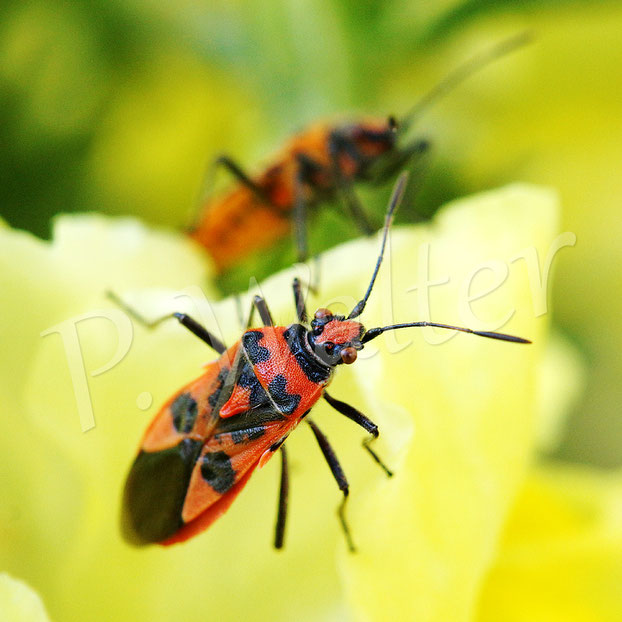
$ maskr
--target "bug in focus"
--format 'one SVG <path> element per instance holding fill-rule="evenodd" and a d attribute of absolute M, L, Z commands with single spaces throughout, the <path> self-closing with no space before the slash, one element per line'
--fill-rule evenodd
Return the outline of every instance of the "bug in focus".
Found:
<path fill-rule="evenodd" d="M 268 307 L 262 297 L 255 297 L 249 320 L 250 327 L 255 308 L 259 313 L 264 327 L 247 329 L 236 343 L 228 347 L 189 316 L 177 312 L 151 324 L 173 317 L 217 352 L 221 357 L 208 365 L 201 376 L 184 387 L 168 400 L 147 429 L 127 479 L 123 495 L 122 526 L 126 540 L 136 544 L 160 543 L 166 545 L 183 541 L 206 529 L 227 510 L 257 467 L 263 465 L 280 449 L 282 461 L 280 492 L 274 545 L 277 549 L 283 547 L 289 483 L 285 440 L 303 419 L 309 425 L 343 496 L 338 513 L 350 550 L 355 550 L 345 516 L 348 481 L 328 440 L 308 414 L 322 397 L 337 411 L 365 429 L 370 435 L 362 445 L 388 474 L 392 474 L 369 445 L 379 434 L 377 425 L 354 407 L 331 396 L 326 389 L 337 367 L 342 364 L 352 364 L 365 344 L 386 331 L 411 327 L 431 326 L 461 331 L 484 337 L 519 343 L 530 343 L 524 339 L 501 333 L 478 331 L 432 322 L 411 322 L 367 329 L 356 319 L 363 313 L 380 268 L 393 215 L 403 195 L 408 174 L 403 173 L 397 181 L 386 215 L 381 248 L 367 291 L 348 316 L 336 315 L 326 308 L 318 309 L 309 323 L 299 281 L 295 278 L 293 288 L 298 322 L 287 326 L 274 326 Z M 141 317 L 116 299 L 135 318 Z"/>
<path fill-rule="evenodd" d="M 226 270 L 254 251 L 258 251 L 287 236 L 293 230 L 299 261 L 308 259 L 306 228 L 307 212 L 324 202 L 340 199 L 345 209 L 362 233 L 371 234 L 374 229 L 357 197 L 354 185 L 360 182 L 383 184 L 414 158 L 427 150 L 428 142 L 420 138 L 402 145 L 402 140 L 418 117 L 433 104 L 466 79 L 488 64 L 522 46 L 530 40 L 530 33 L 522 33 L 501 42 L 459 66 L 433 88 L 398 121 L 393 117 L 362 120 L 346 123 L 317 123 L 294 136 L 264 171 L 252 177 L 227 155 L 215 159 L 214 166 L 222 166 L 234 176 L 238 183 L 231 191 L 206 203 L 198 220 L 189 235 L 208 250 L 218 271 Z"/>

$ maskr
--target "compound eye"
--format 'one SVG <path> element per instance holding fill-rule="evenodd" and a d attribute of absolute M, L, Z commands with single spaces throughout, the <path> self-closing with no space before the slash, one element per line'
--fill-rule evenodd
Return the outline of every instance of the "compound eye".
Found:
<path fill-rule="evenodd" d="M 315 313 L 314 315 L 315 319 L 321 320 L 329 317 L 333 317 L 331 311 L 325 308 L 319 308 Z"/>
<path fill-rule="evenodd" d="M 341 350 L 341 358 L 343 363 L 348 365 L 354 363 L 357 358 L 357 350 L 353 347 L 346 347 Z"/>

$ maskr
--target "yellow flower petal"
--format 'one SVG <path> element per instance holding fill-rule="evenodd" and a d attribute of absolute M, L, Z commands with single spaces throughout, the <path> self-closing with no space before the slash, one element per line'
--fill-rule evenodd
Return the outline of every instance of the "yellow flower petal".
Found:
<path fill-rule="evenodd" d="M 3 542 L 0 552 L 12 567 L 36 568 L 50 610 L 67 620 L 195 618 L 215 610 L 219 619 L 291 620 L 311 611 L 332 615 L 342 596 L 332 552 L 344 546 L 334 511 L 341 497 L 308 430 L 297 431 L 288 442 L 292 463 L 292 491 L 286 553 L 277 556 L 270 550 L 279 470 L 275 460 L 255 475 L 229 513 L 204 534 L 181 546 L 135 550 L 122 542 L 118 531 L 119 495 L 143 429 L 168 395 L 200 372 L 200 364 L 214 355 L 172 321 L 151 332 L 136 328 L 130 350 L 106 373 L 90 375 L 109 362 L 121 340 L 118 324 L 95 316 L 82 322 L 77 333 L 96 427 L 84 432 L 62 339 L 55 333 L 40 339 L 39 332 L 89 310 L 111 310 L 100 293 L 115 284 L 149 318 L 179 302 L 231 343 L 241 335 L 234 299 L 210 305 L 200 297 L 206 274 L 201 263 L 187 263 L 189 248 L 183 239 L 163 257 L 151 251 L 151 234 L 98 218 L 74 221 L 80 235 L 62 231 L 52 246 L 11 233 L 12 249 L 5 255 L 10 308 L 4 310 L 16 325 L 25 288 L 34 298 L 21 321 L 28 347 L 22 359 L 23 390 L 14 395 L 9 414 L 20 412 L 20 437 L 11 454 L 13 466 L 7 488 L 12 507 L 23 516 L 11 524 L 21 539 Z M 379 423 L 383 437 L 378 449 L 397 475 L 389 481 L 359 446 L 366 434 L 322 403 L 312 415 L 329 435 L 351 483 L 350 524 L 361 554 L 343 560 L 348 605 L 370 617 L 419 613 L 422 620 L 440 619 L 471 604 L 534 444 L 532 430 L 538 405 L 537 376 L 546 345 L 547 316 L 534 317 L 532 294 L 539 296 L 522 259 L 511 261 L 526 247 L 545 253 L 556 232 L 555 197 L 550 191 L 515 185 L 449 206 L 432 226 L 398 228 L 392 234 L 390 251 L 362 320 L 369 327 L 400 321 L 428 319 L 468 324 L 477 329 L 513 332 L 535 340 L 530 347 L 419 329 L 388 334 L 369 344 L 354 367 L 339 370 L 330 393 L 353 404 Z M 366 289 L 378 250 L 378 239 L 364 239 L 338 247 L 321 258 L 320 296 L 309 301 L 310 308 L 330 303 L 336 312 L 350 310 Z M 260 285 L 279 325 L 295 321 L 290 284 L 295 274 L 309 282 L 313 276 L 297 265 Z M 429 288 L 430 308 L 425 305 L 425 258 L 429 258 L 430 278 L 450 282 Z M 17 347 L 18 338 L 5 326 L 10 345 Z M 180 290 L 195 300 L 172 299 Z M 449 338 L 443 346 L 425 343 Z M 255 289 L 241 301 L 245 308 Z M 131 250 L 137 235 L 143 240 Z"/>
<path fill-rule="evenodd" d="M 562 253 L 554 294 L 556 310 L 564 329 L 576 337 L 592 362 L 582 415 L 573 419 L 574 434 L 567 442 L 564 455 L 604 465 L 619 465 L 622 448 L 622 423 L 619 406 L 622 401 L 622 385 L 619 381 L 619 360 L 622 349 L 622 297 L 613 294 L 622 290 L 622 270 L 620 202 L 622 181 L 617 164 L 622 161 L 622 142 L 614 128 L 619 126 L 619 94 L 622 89 L 622 46 L 618 45 L 622 24 L 621 3 L 576 3 L 543 7 L 537 11 L 522 14 L 514 30 L 527 27 L 535 33 L 533 44 L 487 69 L 450 95 L 435 112 L 442 118 L 434 137 L 442 141 L 438 152 L 456 156 L 447 166 L 456 177 L 469 180 L 469 187 L 477 188 L 504 179 L 516 179 L 555 186 L 563 200 L 563 229 L 577 234 L 576 248 Z M 512 28 L 504 12 L 491 19 L 473 21 L 472 27 L 461 30 L 450 49 L 462 51 L 469 41 L 495 40 L 500 28 Z M 445 56 L 440 49 L 430 56 L 434 65 Z"/>
<path fill-rule="evenodd" d="M 566 416 L 582 394 L 585 387 L 585 365 L 576 349 L 558 333 L 553 332 L 550 339 L 548 348 L 542 361 L 540 371 L 538 445 L 542 451 L 551 451 L 557 447 L 561 439 Z"/>
<path fill-rule="evenodd" d="M 366 486 L 356 497 L 364 499 L 353 514 L 361 554 L 342 558 L 348 599 L 361 620 L 470 621 L 479 583 L 492 558 L 507 513 L 523 477 L 534 444 L 534 417 L 539 398 L 538 365 L 545 353 L 547 316 L 534 317 L 529 286 L 520 262 L 510 263 L 525 247 L 534 247 L 543 258 L 556 234 L 556 203 L 552 193 L 524 186 L 512 186 L 504 190 L 477 195 L 446 207 L 432 230 L 419 229 L 411 255 L 431 241 L 432 273 L 450 276 L 450 286 L 431 297 L 433 319 L 445 322 L 461 322 L 455 311 L 471 275 L 484 265 L 491 267 L 478 276 L 505 275 L 503 265 L 509 266 L 506 280 L 491 295 L 478 300 L 477 310 L 494 323 L 515 307 L 513 320 L 503 330 L 534 339 L 531 346 L 517 346 L 460 335 L 444 346 L 427 347 L 420 336 L 408 335 L 417 345 L 395 355 L 374 359 L 371 373 L 359 366 L 359 383 L 366 388 L 371 410 L 383 422 L 388 443 L 401 450 L 394 480 Z M 414 256 L 405 264 L 398 245 L 399 262 L 393 262 L 399 308 L 395 320 L 417 317 L 412 297 L 405 295 L 418 267 Z M 410 425 L 393 430 L 388 414 L 395 412 Z M 488 284 L 473 280 L 471 291 L 485 290 Z M 403 344 L 407 335 L 394 337 Z M 394 235 L 393 252 L 400 239 Z"/>
<path fill-rule="evenodd" d="M 483 622 L 503 621 L 509 622 L 617 622 L 622 616 L 622 476 L 620 472 L 606 473 L 580 466 L 550 465 L 538 470 L 531 475 L 520 494 L 507 526 L 500 552 L 484 584 L 477 620 Z"/>
<path fill-rule="evenodd" d="M 81 477 L 82 464 L 76 463 L 74 454 L 85 447 L 62 341 L 57 333 L 41 337 L 42 332 L 61 322 L 94 309 L 110 306 L 104 299 L 105 289 L 112 288 L 120 291 L 138 284 L 169 288 L 183 288 L 191 282 L 205 283 L 210 269 L 193 245 L 178 235 L 148 230 L 133 219 L 107 219 L 94 215 L 57 219 L 53 243 L 44 242 L 29 234 L 8 229 L 0 229 L 0 290 L 3 296 L 0 326 L 2 353 L 0 357 L 0 445 L 5 467 L 2 476 L 3 502 L 0 506 L 0 523 L 3 529 L 3 543 L 0 549 L 0 566 L 14 570 L 15 574 L 36 582 L 45 593 L 48 604 L 55 610 L 58 605 L 55 585 L 63 557 L 72 549 L 80 524 L 83 494 L 89 482 Z M 93 320 L 102 339 L 100 351 L 91 360 L 85 347 L 86 363 L 91 370 L 108 360 L 115 349 L 117 335 L 107 319 Z M 42 370 L 44 383 L 28 385 L 27 380 L 37 357 L 48 349 L 55 354 L 50 366 Z M 78 441 L 71 447 L 66 430 L 78 430 Z M 67 420 L 53 417 L 54 404 L 63 410 Z M 64 404 L 61 398 L 64 388 L 71 398 Z M 26 401 L 32 404 L 32 417 L 25 405 Z M 116 516 L 110 520 L 116 526 Z"/>
<path fill-rule="evenodd" d="M 28 586 L 23 582 L 13 578 L 5 573 L 0 573 L 0 619 L 4 622 L 50 622 L 43 604 L 38 595 Z"/>
<path fill-rule="evenodd" d="M 199 195 L 206 189 L 197 187 L 205 177 L 206 165 L 222 152 L 240 155 L 240 143 L 249 144 L 256 142 L 264 122 L 256 112 L 259 107 L 235 78 L 201 62 L 192 56 L 163 44 L 129 80 L 117 85 L 98 128 L 87 169 L 88 182 L 103 202 L 101 209 L 108 212 L 125 212 L 129 204 L 133 213 L 140 213 L 151 221 L 178 227 L 187 226 L 197 215 Z"/>

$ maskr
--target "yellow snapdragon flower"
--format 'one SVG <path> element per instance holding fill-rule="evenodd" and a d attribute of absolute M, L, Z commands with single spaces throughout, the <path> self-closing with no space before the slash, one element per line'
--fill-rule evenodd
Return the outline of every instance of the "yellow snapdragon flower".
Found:
<path fill-rule="evenodd" d="M 53 620 L 301 620 L 410 620 L 443 622 L 487 620 L 506 605 L 507 572 L 520 573 L 524 568 L 503 566 L 512 556 L 516 521 L 535 504 L 544 513 L 559 492 L 556 482 L 572 488 L 573 475 L 546 480 L 540 506 L 525 483 L 539 438 L 557 424 L 542 410 L 544 369 L 550 374 L 546 298 L 542 270 L 553 247 L 559 249 L 556 196 L 549 190 L 517 185 L 448 205 L 431 225 L 395 228 L 382 272 L 362 321 L 369 327 L 399 321 L 431 319 L 514 333 L 533 339 L 532 346 L 518 346 L 439 331 L 415 330 L 387 334 L 365 348 L 355 366 L 339 371 L 330 393 L 355 405 L 381 425 L 380 451 L 397 475 L 389 481 L 360 449 L 363 432 L 321 404 L 313 413 L 335 446 L 351 484 L 350 522 L 360 553 L 347 555 L 334 512 L 340 496 L 309 432 L 301 429 L 287 442 L 292 460 L 291 504 L 285 552 L 277 554 L 270 549 L 279 471 L 275 460 L 256 474 L 227 514 L 205 533 L 178 547 L 134 549 L 121 540 L 118 527 L 120 492 L 142 432 L 169 394 L 200 373 L 200 365 L 214 354 L 172 321 L 151 332 L 134 325 L 103 296 L 110 287 L 150 317 L 185 308 L 231 344 L 241 334 L 235 299 L 213 302 L 209 263 L 181 236 L 147 229 L 135 221 L 89 216 L 59 218 L 51 244 L 9 229 L 0 229 L 0 286 L 3 293 L 0 368 L 0 446 L 3 454 L 0 567 L 27 581 L 41 596 Z M 321 256 L 319 296 L 308 299 L 309 308 L 329 304 L 337 312 L 351 307 L 363 294 L 375 261 L 378 239 L 348 242 Z M 298 265 L 260 284 L 277 324 L 295 320 L 290 286 L 294 274 L 309 282 L 314 276 Z M 592 498 L 596 505 L 609 488 L 593 475 Z M 619 553 L 613 548 L 608 561 L 619 565 Z M 258 287 L 241 297 L 244 309 Z M 519 530 L 519 541 L 529 541 L 530 530 Z M 590 516 L 596 526 L 605 513 Z"/>

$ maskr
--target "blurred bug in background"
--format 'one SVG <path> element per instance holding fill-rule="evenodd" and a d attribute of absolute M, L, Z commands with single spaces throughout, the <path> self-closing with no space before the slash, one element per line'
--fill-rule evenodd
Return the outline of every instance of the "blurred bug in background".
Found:
<path fill-rule="evenodd" d="M 360 232 L 370 235 L 375 229 L 357 197 L 355 183 L 382 184 L 391 179 L 396 172 L 427 151 L 429 142 L 424 138 L 404 139 L 422 113 L 451 90 L 483 67 L 531 41 L 530 33 L 523 32 L 516 36 L 506 39 L 457 67 L 423 97 L 399 120 L 392 116 L 384 119 L 367 119 L 346 123 L 319 122 L 295 135 L 265 170 L 252 177 L 227 155 L 217 157 L 212 166 L 225 168 L 237 181 L 237 185 L 225 195 L 207 201 L 190 235 L 209 251 L 219 271 L 223 271 L 242 260 L 251 252 L 260 250 L 293 231 L 299 261 L 305 261 L 309 255 L 306 226 L 309 212 L 320 204 L 338 199 Z"/>

